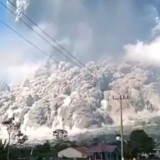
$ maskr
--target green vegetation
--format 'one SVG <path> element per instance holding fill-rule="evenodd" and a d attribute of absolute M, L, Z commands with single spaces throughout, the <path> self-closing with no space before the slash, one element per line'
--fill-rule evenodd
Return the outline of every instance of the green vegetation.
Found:
<path fill-rule="evenodd" d="M 40 145 L 41 144 L 34 146 L 36 147 L 24 147 L 18 148 L 15 146 L 10 146 L 10 160 L 18 160 L 18 158 L 28 158 L 32 156 L 35 157 L 40 157 L 38 158 L 47 157 L 57 157 L 58 152 L 68 147 L 82 146 L 84 145 L 83 143 L 79 143 L 75 141 L 71 142 L 67 140 L 58 140 L 51 144 L 50 145 L 49 141 L 46 141 L 44 144 Z M 0 144 L 0 160 L 6 160 L 7 158 L 7 147 L 5 150 L 4 147 L 1 142 Z"/>
<path fill-rule="evenodd" d="M 143 153 L 144 153 L 148 154 L 153 152 L 153 149 L 155 145 L 153 138 L 148 136 L 145 132 L 144 130 L 135 130 L 133 131 L 132 131 L 129 137 L 129 140 L 126 142 L 125 147 L 125 155 L 127 158 L 131 158 L 136 157 L 142 154 Z"/>
<path fill-rule="evenodd" d="M 105 140 L 105 136 L 101 136 L 94 139 L 87 141 L 83 142 L 79 142 L 73 141 L 71 142 L 67 140 L 63 140 L 59 139 L 53 142 L 54 143 L 49 143 L 49 141 L 47 141 L 42 145 L 38 145 L 34 147 L 24 147 L 18 148 L 14 146 L 10 146 L 10 160 L 18 160 L 18 157 L 22 157 L 28 158 L 32 155 L 34 157 L 40 157 L 38 158 L 47 157 L 57 157 L 58 152 L 68 147 L 86 146 L 95 145 L 99 143 L 103 142 L 107 143 L 107 137 Z M 142 153 L 151 153 L 153 150 L 155 144 L 152 138 L 148 136 L 144 130 L 138 129 L 133 131 L 132 131 L 129 136 L 127 141 L 125 141 L 124 146 L 125 157 L 127 158 L 131 158 L 139 156 Z M 6 160 L 7 154 L 7 147 L 6 150 L 0 141 L 0 160 Z"/>
<path fill-rule="evenodd" d="M 7 155 L 7 151 L 5 149 L 4 151 L 4 147 L 1 140 L 0 143 L 0 159 L 4 159 L 5 160 Z"/>

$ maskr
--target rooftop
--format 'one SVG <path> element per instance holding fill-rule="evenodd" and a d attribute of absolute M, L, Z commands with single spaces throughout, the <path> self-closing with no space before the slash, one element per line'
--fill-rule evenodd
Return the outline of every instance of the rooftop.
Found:
<path fill-rule="evenodd" d="M 116 145 L 102 144 L 98 144 L 100 145 L 90 147 L 88 150 L 90 152 L 110 152 L 110 153 L 115 151 L 118 147 Z"/>
<path fill-rule="evenodd" d="M 70 147 L 86 155 L 88 154 L 88 148 L 84 147 Z"/>

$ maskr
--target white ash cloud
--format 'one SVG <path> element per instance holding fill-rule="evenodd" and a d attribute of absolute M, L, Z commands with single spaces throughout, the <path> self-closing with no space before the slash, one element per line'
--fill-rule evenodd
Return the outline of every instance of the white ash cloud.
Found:
<path fill-rule="evenodd" d="M 17 15 L 16 20 L 20 18 L 24 18 L 21 13 L 24 12 L 28 16 L 34 20 L 38 25 L 42 23 L 51 25 L 54 31 L 56 27 L 56 34 L 52 34 L 51 30 L 45 30 L 59 42 L 67 41 L 66 48 L 78 56 L 81 60 L 85 61 L 94 60 L 102 56 L 115 55 L 121 55 L 123 48 L 123 46 L 127 44 L 131 44 L 139 39 L 140 41 L 149 40 L 151 35 L 150 35 L 152 31 L 158 29 L 154 29 L 158 22 L 156 20 L 159 16 L 159 2 L 153 0 L 149 1 L 136 1 L 134 2 L 125 0 L 117 3 L 117 1 L 106 1 L 72 0 L 65 1 L 49 0 L 46 1 L 42 0 L 11 0 L 17 7 L 15 11 Z M 51 51 L 54 53 L 56 51 Z M 58 56 L 57 54 L 54 56 Z"/>
<path fill-rule="evenodd" d="M 152 12 L 151 16 L 155 21 L 155 26 L 152 28 L 151 33 L 151 37 L 150 41 L 146 41 L 138 40 L 137 43 L 135 43 L 124 45 L 124 52 L 125 54 L 124 59 L 132 61 L 138 61 L 146 64 L 155 65 L 159 65 L 160 63 L 160 54 L 159 56 L 160 48 L 160 37 L 159 33 L 160 29 L 160 24 L 159 13 L 156 8 L 152 6 L 151 9 Z"/>
<path fill-rule="evenodd" d="M 158 4 L 152 1 L 148 2 L 139 2 L 141 6 L 141 9 L 138 8 L 138 2 L 135 3 L 126 1 L 120 2 L 114 6 L 115 2 L 103 1 L 99 2 L 92 1 L 92 4 L 88 1 L 73 1 L 75 0 L 63 1 L 51 0 L 45 1 L 41 0 L 37 1 L 30 0 L 12 0 L 11 2 L 17 6 L 17 11 L 8 1 L 8 5 L 13 9 L 17 15 L 16 19 L 23 18 L 22 11 L 35 21 L 38 25 L 52 36 L 79 59 L 85 62 L 87 62 L 91 60 L 109 57 L 129 59 L 129 60 L 146 62 L 158 64 L 159 62 L 159 57 L 158 53 L 159 49 L 159 36 L 158 38 L 159 15 Z M 11 40 L 2 51 L 6 55 L 3 57 L 10 63 L 3 63 L 7 61 L 5 60 L 1 62 L 4 66 L 0 65 L 1 69 L 1 74 L 4 80 L 13 83 L 12 80 L 16 81 L 16 75 L 12 77 L 13 74 L 9 75 L 14 68 L 16 68 L 20 71 L 16 73 L 22 72 L 21 66 L 25 65 L 25 69 L 30 68 L 30 64 L 40 62 L 45 58 L 39 54 L 39 52 L 34 49 L 23 41 L 17 38 L 12 34 L 8 36 Z M 61 60 L 62 58 L 58 53 L 36 35 L 28 30 L 27 30 L 25 26 L 19 22 L 16 27 L 19 25 L 19 31 L 38 46 L 49 54 Z M 154 31 L 154 36 L 152 40 L 147 41 L 152 35 Z M 33 29 L 39 32 L 37 28 L 33 25 Z M 134 42 L 139 39 L 136 45 Z M 12 44 L 9 47 L 8 44 Z M 19 82 L 18 77 L 17 80 Z"/>
<path fill-rule="evenodd" d="M 134 61 L 138 61 L 151 64 L 154 65 L 159 65 L 160 63 L 160 53 L 159 55 L 160 49 L 160 37 L 156 37 L 154 40 L 149 43 L 147 43 L 140 41 L 135 44 L 129 44 L 124 47 L 124 48 L 126 52 L 126 57 L 124 58 Z"/>
<path fill-rule="evenodd" d="M 119 101 L 107 101 L 108 96 L 123 94 L 129 94 L 132 99 L 124 102 L 123 106 L 124 114 L 124 125 L 140 123 L 155 123 L 159 121 L 157 118 L 160 112 L 160 94 L 158 89 L 160 85 L 159 68 L 153 64 L 158 64 L 159 60 L 159 38 L 156 31 L 155 37 L 148 42 L 146 39 L 149 37 L 153 28 L 159 24 L 154 20 L 157 15 L 153 14 L 151 5 L 139 2 L 142 7 L 140 10 L 136 8 L 138 4 L 127 1 L 119 2 L 116 6 L 114 1 L 101 2 L 99 1 L 95 2 L 97 5 L 92 4 L 92 8 L 88 8 L 89 1 L 75 1 L 71 0 L 67 1 L 39 0 L 37 1 L 30 1 L 22 2 L 19 6 L 19 10 L 17 18 L 21 18 L 22 11 L 33 18 L 36 22 L 55 37 L 59 42 L 63 44 L 76 55 L 83 60 L 88 61 L 95 59 L 100 62 L 90 62 L 86 64 L 86 68 L 81 68 L 73 66 L 66 62 L 61 62 L 57 64 L 38 65 L 38 70 L 36 65 L 30 66 L 31 62 L 23 66 L 22 70 L 15 67 L 22 65 L 13 64 L 13 68 L 8 71 L 16 74 L 16 82 L 20 74 L 27 73 L 20 77 L 25 78 L 29 70 L 29 77 L 31 74 L 35 77 L 27 79 L 20 85 L 12 87 L 10 92 L 6 91 L 0 94 L 0 118 L 5 119 L 11 111 L 21 120 L 23 131 L 27 133 L 31 139 L 39 138 L 40 139 L 46 138 L 46 133 L 50 134 L 53 129 L 60 128 L 67 129 L 71 133 L 83 130 L 98 128 L 105 126 L 119 125 Z M 99 58 L 106 57 L 107 53 L 115 53 L 117 60 L 120 56 L 125 61 L 103 61 Z M 38 40 L 31 33 L 30 36 L 35 42 L 46 50 L 51 50 L 49 46 Z M 23 52 L 21 61 L 25 64 L 25 58 L 23 58 L 24 53 L 33 53 L 33 50 Z M 47 132 L 38 136 L 35 132 L 45 129 Z M 137 45 L 132 41 L 140 39 Z M 57 53 L 52 50 L 51 53 L 57 57 Z M 124 52 L 119 51 L 125 46 Z M 145 63 L 137 63 L 134 61 L 145 62 Z M 12 72 L 17 70 L 18 74 Z M 35 61 L 36 56 L 32 60 L 30 61 Z M 48 135 L 49 139 L 52 136 Z"/>
<path fill-rule="evenodd" d="M 95 129 L 107 126 L 119 125 L 120 106 L 118 101 L 108 100 L 108 97 L 112 97 L 113 95 L 118 96 L 118 93 L 125 94 L 129 94 L 132 100 L 127 100 L 123 102 L 124 121 L 124 125 L 128 125 L 140 123 L 152 124 L 157 123 L 158 119 L 156 118 L 160 112 L 160 94 L 159 90 L 160 86 L 160 72 L 158 67 L 150 65 L 145 66 L 139 63 L 127 62 L 119 62 L 119 64 L 107 61 L 108 62 L 99 63 L 91 62 L 86 65 L 89 71 L 85 68 L 81 68 L 73 66 L 65 62 L 61 62 L 57 64 L 48 63 L 39 67 L 34 74 L 34 78 L 26 79 L 21 85 L 10 87 L 10 91 L 4 88 L 0 95 L 0 119 L 3 120 L 7 118 L 12 112 L 22 123 L 22 130 L 27 134 L 28 134 L 31 140 L 36 139 L 34 138 L 41 139 L 46 138 L 46 133 L 50 133 L 47 138 L 51 138 L 52 130 L 59 128 L 68 130 L 71 134 L 80 130 Z M 47 128 L 46 131 L 38 136 L 35 132 Z M 152 115 L 147 117 L 143 114 Z"/>
<path fill-rule="evenodd" d="M 23 12 L 24 14 L 30 4 L 30 0 L 7 0 L 7 4 L 11 7 L 14 8 L 10 3 L 10 2 L 14 4 L 16 6 L 15 11 L 16 16 L 15 21 L 18 22 L 19 20 L 23 15 Z"/>
<path fill-rule="evenodd" d="M 2 40 L 2 45 L 0 42 L 0 50 L 1 52 L 0 57 L 1 61 L 0 66 L 0 76 L 1 74 L 0 80 L 4 81 L 11 84 L 17 84 L 21 82 L 26 78 L 31 76 L 31 72 L 32 74 L 38 66 L 43 64 L 48 58 L 46 55 L 42 54 L 36 49 L 25 41 L 9 30 L 7 30 L 7 33 L 1 37 L 5 37 Z M 38 47 L 40 46 L 41 50 L 42 50 L 47 53 L 46 54 L 50 55 L 50 48 L 48 44 L 47 44 L 36 35 L 32 32 L 27 32 L 25 27 L 21 31 L 19 28 L 19 33 L 21 33 L 25 38 L 29 40 Z M 45 29 L 50 30 L 51 30 L 50 24 L 41 23 L 40 26 Z M 17 26 L 13 25 L 13 27 L 16 31 L 18 29 Z M 52 28 L 52 34 L 55 34 L 56 30 L 57 29 L 53 30 Z M 27 35 L 24 34 L 27 33 Z"/>

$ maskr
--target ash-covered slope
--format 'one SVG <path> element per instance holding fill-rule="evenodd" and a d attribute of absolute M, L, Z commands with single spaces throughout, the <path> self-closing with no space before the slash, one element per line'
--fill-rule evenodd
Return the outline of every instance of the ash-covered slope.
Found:
<path fill-rule="evenodd" d="M 88 63 L 85 68 L 72 67 L 69 63 L 61 62 L 57 65 L 48 64 L 40 68 L 36 71 L 33 79 L 26 80 L 19 86 L 9 87 L 5 86 L 1 87 L 0 98 L 0 117 L 1 121 L 8 118 L 12 114 L 21 121 L 23 130 L 34 130 L 42 127 L 54 129 L 59 128 L 63 128 L 67 130 L 84 129 L 91 129 L 105 126 L 106 125 L 118 125 L 120 112 L 119 102 L 112 99 L 108 101 L 108 97 L 116 96 L 120 93 L 129 95 L 132 99 L 123 101 L 124 124 L 127 125 L 139 123 L 159 123 L 160 121 L 159 114 L 160 116 L 160 71 L 158 67 L 148 66 L 138 63 L 129 63 L 125 62 L 117 64 L 109 62 L 105 62 L 97 64 L 93 62 Z M 44 134 L 45 130 L 43 130 Z"/>

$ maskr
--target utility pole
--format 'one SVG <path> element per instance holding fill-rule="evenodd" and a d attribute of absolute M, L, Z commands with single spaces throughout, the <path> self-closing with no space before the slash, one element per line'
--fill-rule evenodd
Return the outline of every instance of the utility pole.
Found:
<path fill-rule="evenodd" d="M 111 98 L 110 99 L 114 100 L 118 100 L 120 105 L 120 123 L 121 137 L 120 136 L 121 144 L 121 160 L 124 160 L 124 139 L 123 134 L 124 136 L 123 131 L 123 100 L 127 100 L 130 99 L 128 95 L 121 95 L 118 97 L 114 97 L 114 96 Z"/>

